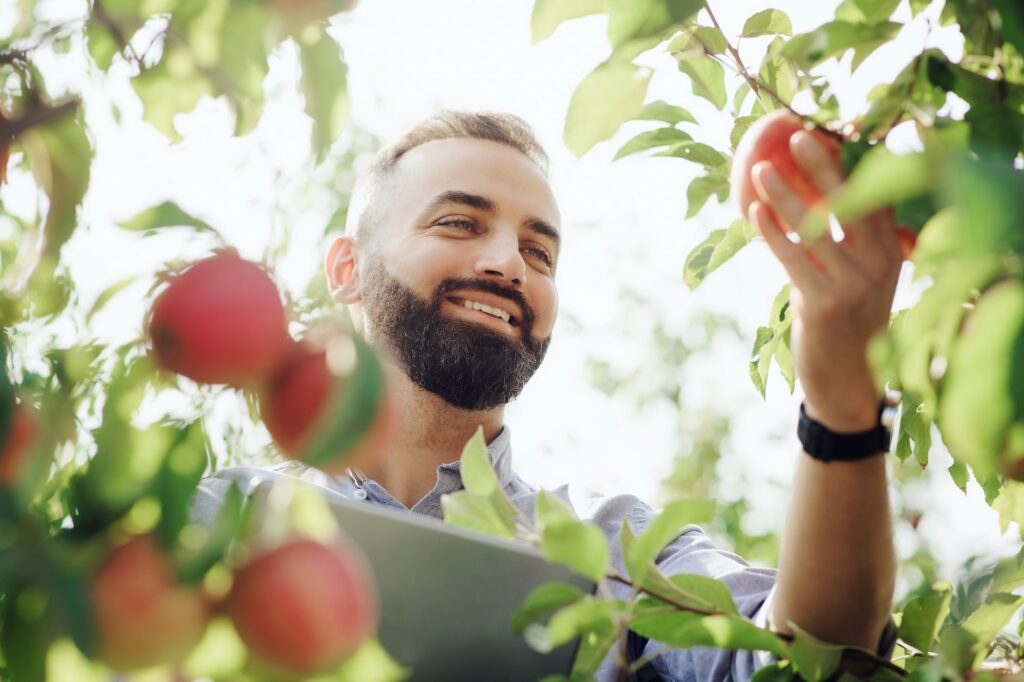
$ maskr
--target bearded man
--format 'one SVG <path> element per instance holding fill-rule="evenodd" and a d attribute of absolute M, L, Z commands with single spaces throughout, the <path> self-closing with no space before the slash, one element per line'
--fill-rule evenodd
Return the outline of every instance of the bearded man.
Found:
<path fill-rule="evenodd" d="M 546 176 L 547 158 L 526 123 L 512 115 L 445 111 L 428 118 L 381 151 L 359 185 L 350 209 L 348 233 L 334 240 L 326 256 L 326 274 L 333 297 L 349 307 L 357 329 L 385 358 L 402 427 L 391 450 L 364 470 L 337 477 L 303 475 L 333 494 L 441 518 L 441 496 L 462 488 L 457 458 L 468 440 L 481 425 L 492 465 L 511 501 L 531 515 L 538 491 L 514 473 L 504 411 L 543 361 L 558 309 L 556 279 L 562 247 L 559 210 Z M 751 567 L 736 555 L 718 549 L 698 528 L 683 532 L 657 558 L 662 574 L 699 573 L 724 581 L 741 613 L 784 634 L 794 624 L 824 641 L 877 650 L 890 614 L 896 570 L 885 470 L 886 433 L 880 422 L 880 399 L 866 361 L 867 340 L 887 323 L 901 260 L 892 219 L 883 213 L 843 228 L 859 238 L 838 243 L 829 235 L 803 244 L 789 241 L 778 221 L 797 226 L 808 209 L 769 164 L 761 164 L 753 175 L 759 198 L 749 216 L 792 280 L 793 355 L 806 394 L 801 419 L 801 445 L 778 570 Z M 636 679 L 708 680 L 747 679 L 767 660 L 762 654 L 699 648 L 672 651 L 640 639 L 638 651 L 654 656 Z M 624 519 L 640 533 L 657 513 L 632 495 L 600 499 L 586 515 L 606 532 L 614 549 Z M 798 133 L 791 148 L 802 169 L 827 196 L 843 182 L 842 168 L 809 134 Z M 248 470 L 220 472 L 200 485 L 200 507 L 223 496 L 227 484 L 271 475 Z M 600 669 L 598 679 L 616 679 L 611 656 Z M 624 573 L 621 556 L 613 551 L 613 567 Z"/>

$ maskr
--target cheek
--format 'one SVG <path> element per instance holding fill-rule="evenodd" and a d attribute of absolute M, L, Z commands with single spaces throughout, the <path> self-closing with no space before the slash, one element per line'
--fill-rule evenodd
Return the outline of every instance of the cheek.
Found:
<path fill-rule="evenodd" d="M 535 321 L 534 334 L 537 338 L 549 336 L 553 329 L 558 310 L 558 296 L 553 282 L 538 288 L 533 299 L 534 312 L 536 317 Z"/>

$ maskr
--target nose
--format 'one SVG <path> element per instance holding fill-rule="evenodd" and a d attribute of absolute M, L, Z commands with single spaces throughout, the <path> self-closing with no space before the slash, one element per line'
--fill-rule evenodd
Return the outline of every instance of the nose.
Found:
<path fill-rule="evenodd" d="M 495 235 L 492 239 L 487 240 L 482 251 L 478 256 L 475 267 L 475 275 L 484 278 L 492 278 L 502 280 L 516 287 L 522 287 L 526 282 L 526 264 L 519 250 L 518 236 Z"/>

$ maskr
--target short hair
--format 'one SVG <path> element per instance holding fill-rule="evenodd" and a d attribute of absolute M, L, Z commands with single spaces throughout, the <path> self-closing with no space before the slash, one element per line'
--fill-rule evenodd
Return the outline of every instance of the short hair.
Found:
<path fill-rule="evenodd" d="M 500 112 L 474 112 L 455 110 L 441 110 L 416 124 L 387 146 L 381 149 L 358 181 L 350 202 L 345 230 L 366 246 L 373 242 L 369 237 L 377 221 L 377 212 L 372 210 L 384 181 L 405 154 L 419 146 L 437 140 L 464 138 L 487 140 L 506 145 L 523 153 L 547 176 L 548 157 L 528 123 L 517 115 Z"/>

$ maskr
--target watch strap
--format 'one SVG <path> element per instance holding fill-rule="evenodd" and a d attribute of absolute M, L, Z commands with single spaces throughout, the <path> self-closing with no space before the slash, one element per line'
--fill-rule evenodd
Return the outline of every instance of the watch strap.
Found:
<path fill-rule="evenodd" d="M 886 406 L 884 402 L 879 407 L 876 425 L 867 431 L 848 433 L 835 432 L 809 417 L 806 411 L 804 403 L 801 403 L 798 427 L 798 438 L 805 452 L 814 459 L 824 462 L 837 461 L 855 461 L 888 452 L 891 440 L 890 430 L 885 426 L 882 419 Z"/>

